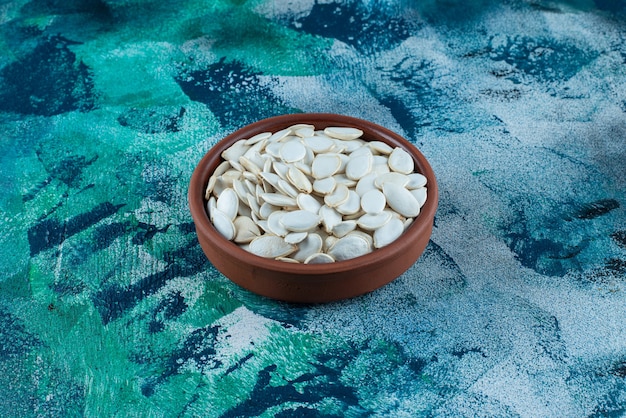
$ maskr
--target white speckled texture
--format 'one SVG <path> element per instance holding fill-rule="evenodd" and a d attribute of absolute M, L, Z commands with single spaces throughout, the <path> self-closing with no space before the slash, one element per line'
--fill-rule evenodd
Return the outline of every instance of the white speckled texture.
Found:
<path fill-rule="evenodd" d="M 625 1 L 343 1 L 237 0 L 165 2 L 135 0 L 49 1 L 3 1 L 0 11 L 0 271 L 0 416 L 415 417 L 616 417 L 626 414 L 626 5 Z M 269 301 L 236 287 L 212 267 L 199 248 L 186 202 L 187 186 L 193 167 L 214 143 L 240 126 L 268 116 L 303 112 L 332 112 L 368 119 L 405 136 L 427 156 L 439 180 L 440 202 L 431 241 L 421 259 L 393 283 L 360 298 L 320 306 L 297 306 Z"/>

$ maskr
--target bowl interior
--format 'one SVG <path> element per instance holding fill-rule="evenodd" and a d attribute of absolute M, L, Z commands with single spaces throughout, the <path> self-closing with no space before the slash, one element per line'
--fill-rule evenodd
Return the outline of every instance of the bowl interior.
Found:
<path fill-rule="evenodd" d="M 331 114 L 318 113 L 314 114 L 296 114 L 284 115 L 262 120 L 246 126 L 227 136 L 210 149 L 200 162 L 194 172 L 190 183 L 189 196 L 190 209 L 199 235 L 203 235 L 215 245 L 222 246 L 242 263 L 251 264 L 259 268 L 296 275 L 321 277 L 326 273 L 351 270 L 369 264 L 379 263 L 391 257 L 419 235 L 424 233 L 424 224 L 431 226 L 438 201 L 438 189 L 434 174 L 427 160 L 417 148 L 399 135 L 385 128 L 368 121 L 346 116 Z M 363 130 L 362 139 L 367 141 L 376 140 L 382 141 L 393 147 L 400 147 L 406 150 L 414 159 L 416 171 L 427 177 L 427 199 L 419 214 L 399 239 L 384 247 L 377 249 L 366 255 L 343 261 L 325 264 L 296 264 L 261 257 L 248 252 L 241 248 L 235 243 L 227 240 L 219 234 L 209 219 L 204 196 L 209 177 L 223 160 L 221 156 L 222 152 L 239 140 L 248 138 L 262 132 L 275 132 L 298 123 L 313 124 L 317 130 L 332 126 L 354 127 Z"/>

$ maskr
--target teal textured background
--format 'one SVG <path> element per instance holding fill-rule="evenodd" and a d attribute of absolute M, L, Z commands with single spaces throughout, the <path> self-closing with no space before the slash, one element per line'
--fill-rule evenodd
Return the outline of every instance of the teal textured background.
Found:
<path fill-rule="evenodd" d="M 620 0 L 400 1 L 269 1 L 26 0 L 0 2 L 0 413 L 6 417 L 77 416 L 100 417 L 301 417 L 306 416 L 363 417 L 468 416 L 501 417 L 614 417 L 626 415 L 626 3 Z M 432 238 L 422 258 L 395 282 L 360 298 L 318 306 L 298 306 L 264 299 L 235 286 L 212 267 L 198 245 L 186 201 L 188 181 L 197 161 L 221 138 L 244 124 L 276 114 L 328 111 L 368 119 L 404 135 L 428 157 L 439 180 L 440 203 Z"/>

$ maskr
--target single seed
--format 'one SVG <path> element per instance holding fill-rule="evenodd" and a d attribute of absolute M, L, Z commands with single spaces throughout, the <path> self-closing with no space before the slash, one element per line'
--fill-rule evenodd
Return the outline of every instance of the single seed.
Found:
<path fill-rule="evenodd" d="M 363 134 L 363 131 L 355 128 L 347 127 L 328 127 L 324 129 L 324 133 L 330 137 L 345 140 L 350 140 L 358 138 Z"/>

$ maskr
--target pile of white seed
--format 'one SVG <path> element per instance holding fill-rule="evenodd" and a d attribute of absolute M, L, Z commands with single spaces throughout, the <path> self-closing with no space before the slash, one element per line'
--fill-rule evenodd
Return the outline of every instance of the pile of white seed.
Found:
<path fill-rule="evenodd" d="M 414 162 L 410 154 L 400 147 L 393 148 L 382 141 L 366 141 L 361 138 L 363 131 L 349 127 L 330 127 L 317 131 L 313 125 L 299 124 L 276 132 L 265 132 L 236 142 L 222 153 L 223 161 L 209 179 L 205 197 L 210 220 L 222 236 L 238 244 L 244 249 L 258 256 L 295 263 L 326 263 L 354 258 L 389 244 L 398 238 L 418 215 L 427 198 L 426 177 L 415 171 Z"/>

